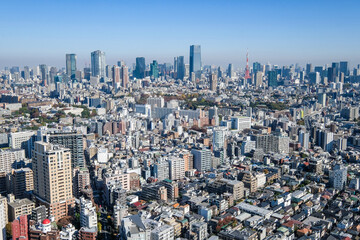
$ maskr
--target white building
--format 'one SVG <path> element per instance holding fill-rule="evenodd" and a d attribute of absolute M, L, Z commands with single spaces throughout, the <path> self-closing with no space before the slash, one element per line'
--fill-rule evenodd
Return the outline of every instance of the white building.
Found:
<path fill-rule="evenodd" d="M 208 235 L 207 228 L 207 223 L 205 222 L 196 222 L 192 224 L 191 225 L 191 231 L 197 234 L 197 239 L 199 240 L 203 240 L 207 239 Z"/>
<path fill-rule="evenodd" d="M 168 225 L 163 225 L 159 227 L 158 227 L 151 231 L 150 240 L 173 240 L 174 238 L 174 229 L 172 226 Z"/>
<path fill-rule="evenodd" d="M 225 127 L 217 127 L 213 129 L 213 149 L 216 150 L 223 149 L 224 147 L 226 132 L 227 128 Z"/>
<path fill-rule="evenodd" d="M 256 142 L 251 140 L 250 136 L 246 137 L 244 141 L 242 142 L 241 149 L 241 154 L 244 155 L 251 152 L 252 149 L 253 151 L 256 147 Z"/>
<path fill-rule="evenodd" d="M 169 168 L 170 172 L 169 176 L 171 180 L 179 180 L 184 178 L 185 176 L 185 162 L 183 158 L 179 158 L 172 156 L 171 156 L 169 160 Z"/>
<path fill-rule="evenodd" d="M 31 156 L 32 143 L 33 144 L 32 138 L 35 134 L 35 132 L 33 131 L 29 131 L 27 132 L 22 132 L 10 133 L 9 136 L 9 146 L 13 149 L 25 149 L 25 152 L 26 156 L 30 158 Z"/>
<path fill-rule="evenodd" d="M 93 206 L 92 202 L 82 197 L 80 199 L 80 225 L 81 227 L 90 228 L 94 227 L 97 228 L 97 214 L 95 206 Z"/>
<path fill-rule="evenodd" d="M 12 149 L 8 150 L 0 150 L 0 170 L 2 170 L 6 172 L 6 173 L 10 173 L 13 167 L 12 166 L 13 163 L 20 160 L 25 159 L 25 150 L 23 149 Z"/>
<path fill-rule="evenodd" d="M 299 133 L 299 141 L 301 145 L 304 149 L 308 149 L 309 147 L 309 133 L 305 132 L 301 130 Z"/>
<path fill-rule="evenodd" d="M 257 187 L 260 188 L 265 186 L 266 182 L 266 177 L 265 173 L 257 173 L 255 174 L 257 181 Z"/>
<path fill-rule="evenodd" d="M 107 148 L 99 148 L 97 154 L 97 161 L 100 163 L 107 163 L 108 161 L 108 152 Z"/>
<path fill-rule="evenodd" d="M 7 202 L 7 198 L 0 195 L 0 239 L 6 239 L 6 225 L 8 222 L 8 211 Z"/>
<path fill-rule="evenodd" d="M 251 128 L 251 119 L 250 117 L 236 116 L 231 118 L 231 128 L 235 130 L 242 131 L 240 130 Z"/>
<path fill-rule="evenodd" d="M 336 188 L 334 189 L 342 190 L 346 186 L 347 178 L 347 168 L 346 166 L 337 164 L 330 173 L 330 180 L 332 187 Z"/>
<path fill-rule="evenodd" d="M 190 152 L 193 154 L 194 158 L 194 168 L 198 170 L 199 171 L 207 171 L 211 169 L 212 159 L 211 151 L 208 149 L 196 150 L 198 149 L 194 149 Z"/>

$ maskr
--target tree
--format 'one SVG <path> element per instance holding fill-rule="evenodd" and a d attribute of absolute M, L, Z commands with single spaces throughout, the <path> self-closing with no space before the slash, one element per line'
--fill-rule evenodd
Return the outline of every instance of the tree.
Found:
<path fill-rule="evenodd" d="M 99 221 L 97 225 L 98 229 L 98 232 L 101 232 L 102 230 L 102 225 Z"/>

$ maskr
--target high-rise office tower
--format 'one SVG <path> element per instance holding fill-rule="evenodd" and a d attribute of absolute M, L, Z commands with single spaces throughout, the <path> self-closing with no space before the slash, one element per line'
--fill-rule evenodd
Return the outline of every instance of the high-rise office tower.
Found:
<path fill-rule="evenodd" d="M 106 68 L 105 59 L 105 52 L 99 51 L 101 50 L 97 50 L 93 52 L 91 52 L 91 75 L 94 76 L 98 76 L 98 77 L 103 79 L 106 77 L 106 73 L 105 68 Z"/>
<path fill-rule="evenodd" d="M 332 68 L 333 68 L 335 72 L 335 76 L 338 76 L 339 74 L 340 66 L 339 62 L 333 62 L 332 64 Z"/>
<path fill-rule="evenodd" d="M 113 85 L 114 88 L 118 88 L 118 87 L 120 84 L 120 68 L 121 67 L 117 66 L 114 65 L 112 69 L 112 73 Z"/>
<path fill-rule="evenodd" d="M 66 54 L 66 74 L 72 79 L 76 78 L 75 77 L 76 69 L 77 71 L 76 65 L 76 61 L 77 57 L 76 54 Z"/>
<path fill-rule="evenodd" d="M 306 75 L 307 75 L 314 70 L 312 70 L 312 65 L 313 64 L 309 63 L 307 64 L 306 65 Z"/>
<path fill-rule="evenodd" d="M 30 78 L 30 68 L 28 66 L 24 66 L 24 74 L 23 78 L 26 80 L 29 80 Z"/>
<path fill-rule="evenodd" d="M 336 68 L 332 67 L 329 67 L 327 70 L 328 73 L 327 76 L 329 84 L 331 82 L 335 82 L 336 76 Z"/>
<path fill-rule="evenodd" d="M 319 93 L 318 96 L 318 103 L 321 104 L 324 108 L 326 105 L 326 93 Z"/>
<path fill-rule="evenodd" d="M 129 79 L 128 74 L 128 67 L 124 65 L 121 68 L 121 85 L 123 88 L 127 88 L 128 86 Z"/>
<path fill-rule="evenodd" d="M 320 77 L 320 73 L 318 72 L 312 72 L 308 74 L 310 83 L 315 85 L 319 84 L 321 79 Z"/>
<path fill-rule="evenodd" d="M 214 73 L 213 73 L 209 75 L 210 89 L 212 91 L 216 91 L 217 89 L 217 75 Z"/>
<path fill-rule="evenodd" d="M 184 56 L 178 56 L 177 59 L 177 79 L 183 80 L 185 76 L 185 69 Z"/>
<path fill-rule="evenodd" d="M 199 45 L 191 45 L 190 48 L 190 76 L 194 71 L 196 79 L 200 79 L 201 77 L 201 46 Z"/>
<path fill-rule="evenodd" d="M 136 64 L 134 73 L 134 77 L 135 77 L 139 79 L 145 78 L 145 69 L 146 71 L 145 58 L 143 57 L 137 57 L 136 60 Z"/>
<path fill-rule="evenodd" d="M 259 71 L 258 70 L 255 74 L 255 80 L 254 78 L 255 82 L 255 86 L 258 87 L 262 86 L 263 84 L 262 82 L 263 78 L 263 74 L 264 76 L 263 72 Z"/>
<path fill-rule="evenodd" d="M 261 71 L 261 64 L 258 62 L 254 62 L 253 65 L 253 73 L 255 74 L 259 71 Z"/>
<path fill-rule="evenodd" d="M 43 86 L 47 86 L 48 70 L 48 69 L 47 65 L 43 64 L 39 65 L 40 70 L 40 74 L 42 82 L 42 84 Z"/>
<path fill-rule="evenodd" d="M 340 64 L 340 73 L 344 73 L 345 76 L 349 75 L 348 74 L 348 70 L 349 72 L 348 67 L 348 62 L 346 61 L 341 61 Z"/>
<path fill-rule="evenodd" d="M 230 78 L 232 78 L 234 73 L 233 66 L 231 63 L 228 65 L 227 74 L 227 76 Z"/>
<path fill-rule="evenodd" d="M 34 146 L 34 154 L 32 163 L 34 174 L 34 193 L 38 202 L 47 207 L 50 215 L 54 216 L 55 222 L 65 216 L 69 216 L 74 205 L 74 200 L 72 190 L 72 178 L 71 157 L 71 153 L 70 149 L 65 148 L 49 143 L 37 141 Z"/>
<path fill-rule="evenodd" d="M 174 69 L 173 69 L 175 74 L 176 72 L 177 74 L 178 69 L 177 71 L 178 63 L 178 57 L 174 57 Z"/>
<path fill-rule="evenodd" d="M 268 86 L 271 87 L 277 87 L 278 85 L 277 79 L 277 75 L 276 71 L 272 70 L 273 71 L 269 71 L 268 74 Z"/>
<path fill-rule="evenodd" d="M 125 62 L 121 60 L 122 61 L 118 61 L 117 64 L 117 66 L 121 67 L 125 65 Z"/>
<path fill-rule="evenodd" d="M 152 60 L 154 61 L 150 64 L 150 75 L 152 79 L 156 79 L 159 77 L 159 73 L 158 62 L 156 60 Z"/>

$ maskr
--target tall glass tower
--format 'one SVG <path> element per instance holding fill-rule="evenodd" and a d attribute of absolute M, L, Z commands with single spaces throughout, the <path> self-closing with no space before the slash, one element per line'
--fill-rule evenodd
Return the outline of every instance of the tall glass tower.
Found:
<path fill-rule="evenodd" d="M 190 76 L 192 72 L 194 72 L 196 78 L 200 78 L 201 76 L 201 46 L 199 45 L 191 45 L 190 48 Z"/>
<path fill-rule="evenodd" d="M 185 76 L 185 69 L 184 56 L 178 56 L 177 59 L 177 79 L 179 79 L 183 80 Z"/>
<path fill-rule="evenodd" d="M 140 79 L 145 78 L 145 69 L 146 71 L 145 58 L 143 57 L 137 57 L 136 60 L 136 64 L 135 71 L 134 73 L 135 77 Z"/>
<path fill-rule="evenodd" d="M 99 76 L 99 77 L 104 79 L 106 77 L 106 73 L 105 68 L 106 67 L 105 60 L 105 52 L 103 52 L 99 50 L 96 51 L 92 52 L 91 53 L 91 75 L 94 76 Z"/>
<path fill-rule="evenodd" d="M 76 61 L 77 57 L 76 54 L 66 54 L 66 74 L 73 79 L 75 78 L 75 73 L 77 69 L 76 68 Z"/>

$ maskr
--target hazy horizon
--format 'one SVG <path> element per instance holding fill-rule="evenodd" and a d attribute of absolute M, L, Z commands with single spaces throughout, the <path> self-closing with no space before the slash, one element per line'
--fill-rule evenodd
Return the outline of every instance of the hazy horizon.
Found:
<path fill-rule="evenodd" d="M 230 62 L 237 68 L 244 68 L 246 63 L 245 58 L 247 49 L 249 53 L 249 62 L 271 63 L 282 66 L 298 63 L 302 66 L 309 62 L 315 65 L 323 65 L 341 61 L 348 61 L 351 68 L 360 63 L 360 47 L 358 41 L 360 33 L 356 30 L 360 23 L 357 13 L 360 5 L 360 1 L 348 1 L 344 2 L 334 1 L 258 1 L 254 2 L 232 1 L 183 1 L 179 2 L 147 1 L 67 1 L 56 2 L 15 0 L 3 3 L 0 19 L 3 27 L 0 42 L 0 68 L 27 65 L 31 67 L 44 63 L 50 66 L 65 67 L 65 53 L 74 53 L 78 56 L 77 66 L 81 68 L 90 63 L 90 52 L 98 49 L 106 52 L 106 64 L 111 65 L 122 59 L 130 66 L 135 62 L 135 58 L 139 56 L 145 57 L 147 63 L 153 60 L 172 63 L 175 56 L 183 56 L 188 64 L 189 46 L 193 44 L 200 44 L 202 49 L 202 65 L 216 65 L 226 67 Z"/>

